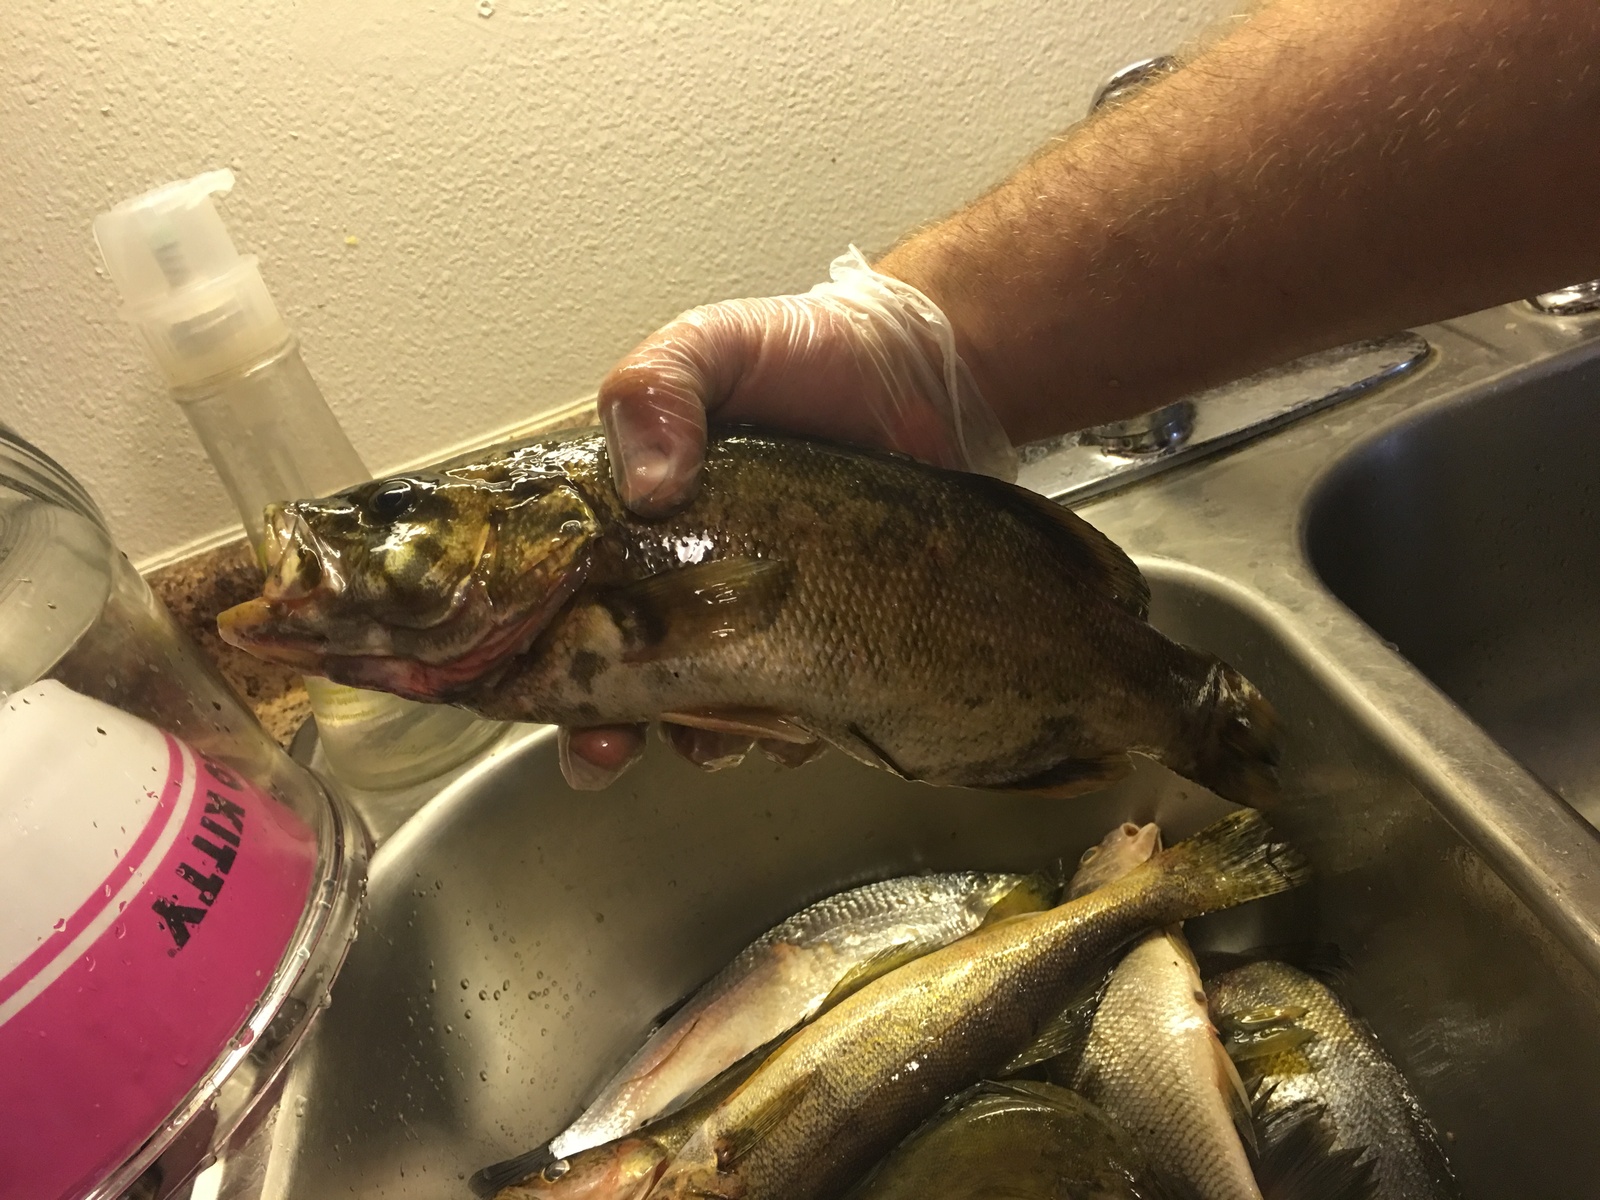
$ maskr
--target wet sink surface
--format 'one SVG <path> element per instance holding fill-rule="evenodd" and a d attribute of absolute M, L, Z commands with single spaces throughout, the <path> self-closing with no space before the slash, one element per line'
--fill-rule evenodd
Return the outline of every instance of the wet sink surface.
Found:
<path fill-rule="evenodd" d="M 368 919 L 309 1053 L 299 1064 L 279 1118 L 284 1194 L 300 1197 L 465 1197 L 471 1171 L 552 1136 L 638 1043 L 655 1014 L 708 976 L 748 940 L 807 901 L 855 882 L 923 868 L 1033 868 L 1059 854 L 1075 855 L 1117 821 L 1155 819 L 1181 837 L 1227 809 L 1219 800 L 1152 765 L 1114 789 L 1081 801 L 1054 801 L 920 787 L 830 755 L 793 772 L 758 763 L 706 776 L 657 748 L 622 784 L 603 794 L 574 794 L 561 783 L 550 737 L 532 734 L 452 785 L 378 852 Z M 1590 1197 L 1600 1163 L 1591 1117 L 1600 1103 L 1600 1015 L 1590 978 L 1406 779 L 1392 751 L 1345 712 L 1263 623 L 1219 594 L 1156 571 L 1156 621 L 1176 636 L 1226 655 L 1260 683 L 1286 716 L 1285 796 L 1272 821 L 1310 855 L 1319 876 L 1304 892 L 1190 924 L 1197 945 L 1226 948 L 1298 938 L 1335 941 L 1351 962 L 1346 993 L 1407 1071 L 1450 1142 L 1470 1197 Z"/>
<path fill-rule="evenodd" d="M 1357 447 L 1326 479 L 1308 506 L 1306 541 L 1311 561 L 1331 590 L 1550 787 L 1593 823 L 1600 826 L 1600 450 L 1600 362 L 1563 370 L 1538 372 L 1403 420 Z"/>

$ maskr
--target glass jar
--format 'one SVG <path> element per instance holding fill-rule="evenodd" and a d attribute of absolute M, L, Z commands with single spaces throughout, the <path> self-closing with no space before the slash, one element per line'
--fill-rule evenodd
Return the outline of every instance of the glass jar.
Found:
<path fill-rule="evenodd" d="M 322 1006 L 355 932 L 368 850 L 366 837 L 342 800 L 281 750 L 188 639 L 112 541 L 98 508 L 78 484 L 48 457 L 0 424 L 0 898 L 10 915 L 0 935 L 0 1089 L 0 1176 L 14 1194 L 50 1200 L 169 1194 L 240 1139 L 275 1095 L 286 1062 Z"/>

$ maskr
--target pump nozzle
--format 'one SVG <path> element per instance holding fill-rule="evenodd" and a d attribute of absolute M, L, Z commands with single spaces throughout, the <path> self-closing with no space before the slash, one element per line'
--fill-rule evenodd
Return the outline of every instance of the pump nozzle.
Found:
<path fill-rule="evenodd" d="M 123 315 L 139 329 L 156 361 L 174 387 L 189 387 L 219 373 L 249 365 L 285 342 L 290 335 L 263 282 L 254 256 L 239 256 L 211 196 L 231 190 L 235 176 L 225 168 L 161 187 L 122 203 L 93 220 L 94 235 L 103 260 L 124 301 Z"/>

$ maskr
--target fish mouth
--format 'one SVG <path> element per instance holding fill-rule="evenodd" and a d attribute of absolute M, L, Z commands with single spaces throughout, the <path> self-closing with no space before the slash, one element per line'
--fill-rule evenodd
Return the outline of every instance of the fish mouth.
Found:
<path fill-rule="evenodd" d="M 437 700 L 464 689 L 525 650 L 550 623 L 588 576 L 589 557 L 580 546 L 570 559 L 552 562 L 551 581 L 531 608 L 516 607 L 509 616 L 490 599 L 486 583 L 494 567 L 495 543 L 486 526 L 474 564 L 453 588 L 444 613 L 424 625 L 390 625 L 365 615 L 338 611 L 349 587 L 337 554 L 322 544 L 297 513 L 276 506 L 270 511 L 264 555 L 271 562 L 261 596 L 223 611 L 216 620 L 222 640 L 259 658 L 352 686 L 384 691 L 412 699 Z"/>

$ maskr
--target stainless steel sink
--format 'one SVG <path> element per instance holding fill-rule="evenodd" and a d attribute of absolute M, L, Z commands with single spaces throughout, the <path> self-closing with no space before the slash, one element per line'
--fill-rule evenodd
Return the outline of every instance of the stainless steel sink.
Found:
<path fill-rule="evenodd" d="M 1600 837 L 1430 678 L 1429 649 L 1448 640 L 1433 625 L 1471 626 L 1467 617 L 1425 620 L 1422 598 L 1383 599 L 1449 573 L 1501 570 L 1485 551 L 1414 562 L 1450 508 L 1393 476 L 1424 469 L 1446 482 L 1456 449 L 1432 438 L 1397 436 L 1539 381 L 1577 380 L 1596 374 L 1595 326 L 1512 308 L 1423 331 L 1435 349 L 1430 364 L 1388 389 L 1346 403 L 1224 456 L 1181 468 L 1080 509 L 1131 551 L 1151 576 L 1156 623 L 1178 638 L 1221 653 L 1255 679 L 1280 708 L 1287 731 L 1283 797 L 1273 819 L 1311 855 L 1315 886 L 1293 896 L 1193 924 L 1195 941 L 1210 948 L 1303 938 L 1336 941 L 1351 962 L 1345 991 L 1412 1079 L 1447 1138 L 1468 1196 L 1588 1199 L 1600 1192 Z M 1076 854 L 1115 820 L 1159 819 L 1174 837 L 1223 811 L 1220 801 L 1154 766 L 1086 801 L 1047 800 L 928 788 L 830 756 L 786 773 L 764 763 L 703 775 L 659 749 L 607 794 L 579 795 L 564 788 L 548 730 L 525 730 L 432 796 L 409 821 L 391 800 L 381 822 L 400 824 L 375 856 L 367 921 L 309 1051 L 298 1062 L 251 1178 L 244 1160 L 229 1187 L 315 1200 L 322 1197 L 465 1198 L 467 1175 L 487 1162 L 532 1146 L 558 1129 L 639 1040 L 654 1015 L 708 975 L 744 942 L 813 897 L 858 881 L 923 867 L 1032 867 L 1054 854 Z M 1566 610 L 1529 599 L 1502 610 L 1533 639 L 1540 613 Z M 1541 382 L 1553 406 L 1578 407 L 1579 383 Z M 1415 533 L 1385 536 L 1383 499 L 1419 514 L 1396 523 Z M 1504 568 L 1496 596 L 1515 596 L 1515 568 Z M 1547 581 L 1559 556 L 1537 559 Z"/>
<path fill-rule="evenodd" d="M 1594 824 L 1600 824 L 1600 460 L 1600 359 L 1583 355 L 1470 392 L 1449 403 L 1425 408 L 1368 438 L 1337 465 L 1312 498 L 1305 532 L 1311 561 L 1331 590 L 1538 776 Z"/>

